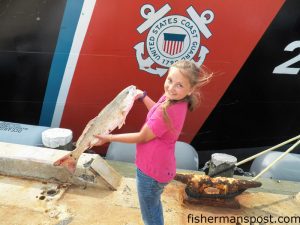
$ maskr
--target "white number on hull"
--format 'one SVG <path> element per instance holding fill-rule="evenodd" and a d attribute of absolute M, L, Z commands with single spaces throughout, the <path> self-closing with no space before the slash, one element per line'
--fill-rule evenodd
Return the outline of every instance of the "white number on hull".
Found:
<path fill-rule="evenodd" d="M 274 68 L 273 73 L 276 74 L 287 74 L 296 75 L 299 73 L 300 69 L 300 68 L 290 67 L 289 66 L 298 62 L 300 62 L 300 54 L 298 54 L 298 55 L 287 61 L 281 64 Z M 297 48 L 300 48 L 300 41 L 295 41 L 289 44 L 285 47 L 284 51 L 293 51 Z"/>

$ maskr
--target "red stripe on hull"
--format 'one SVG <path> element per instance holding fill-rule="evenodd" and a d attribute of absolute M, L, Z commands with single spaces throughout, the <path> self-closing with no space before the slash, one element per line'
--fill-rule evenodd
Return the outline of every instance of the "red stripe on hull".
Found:
<path fill-rule="evenodd" d="M 141 35 L 135 29 L 145 21 L 140 14 L 140 9 L 144 3 L 126 0 L 122 1 L 105 0 L 97 1 L 89 28 L 79 58 L 63 115 L 61 126 L 71 128 L 74 132 L 75 140 L 79 136 L 87 122 L 99 113 L 102 108 L 120 91 L 127 86 L 133 84 L 139 88 L 147 91 L 155 101 L 163 92 L 163 85 L 165 77 L 160 78 L 156 75 L 152 75 L 140 70 L 136 58 L 136 53 L 133 47 L 140 42 L 146 42 L 148 30 Z M 208 40 L 202 35 L 200 45 L 208 48 L 209 52 L 204 63 L 215 75 L 213 81 L 202 89 L 202 100 L 201 105 L 195 112 L 189 113 L 180 139 L 187 142 L 192 140 L 230 84 L 284 2 L 283 0 L 243 0 L 219 1 L 203 0 L 200 5 L 198 1 L 173 1 L 169 3 L 172 9 L 167 15 L 180 15 L 189 17 L 186 10 L 191 4 L 199 14 L 208 9 L 213 11 L 215 16 L 214 21 L 208 25 L 212 35 Z M 140 129 L 146 116 L 146 111 L 142 104 L 137 102 L 128 117 L 122 132 L 133 132 Z M 165 4 L 158 0 L 151 3 L 157 11 Z M 145 50 L 144 58 L 149 57 Z M 154 68 L 161 67 L 155 64 Z"/>

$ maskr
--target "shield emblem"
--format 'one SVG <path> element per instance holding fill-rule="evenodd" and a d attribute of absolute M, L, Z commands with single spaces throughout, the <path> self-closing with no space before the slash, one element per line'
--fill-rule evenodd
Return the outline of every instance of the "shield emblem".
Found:
<path fill-rule="evenodd" d="M 172 56 L 177 54 L 181 52 L 184 46 L 184 40 L 186 35 L 182 34 L 164 33 L 163 51 Z"/>

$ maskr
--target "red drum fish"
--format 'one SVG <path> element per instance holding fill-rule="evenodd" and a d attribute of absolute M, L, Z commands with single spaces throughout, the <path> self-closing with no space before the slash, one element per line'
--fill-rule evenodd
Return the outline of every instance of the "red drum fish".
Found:
<path fill-rule="evenodd" d="M 134 103 L 136 95 L 136 87 L 132 85 L 122 91 L 93 119 L 87 124 L 84 130 L 76 143 L 76 148 L 71 152 L 65 156 L 55 161 L 53 165 L 58 166 L 63 166 L 67 169 L 74 174 L 76 167 L 79 156 L 90 147 L 90 142 L 92 146 L 100 140 L 93 136 L 99 134 L 108 134 L 116 128 L 118 127 L 119 129 L 125 124 L 125 120 Z"/>

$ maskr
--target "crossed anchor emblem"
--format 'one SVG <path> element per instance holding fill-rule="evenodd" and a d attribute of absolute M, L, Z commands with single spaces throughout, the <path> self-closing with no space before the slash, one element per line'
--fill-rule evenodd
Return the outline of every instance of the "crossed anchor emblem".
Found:
<path fill-rule="evenodd" d="M 200 46 L 200 39 L 202 35 L 207 39 L 211 37 L 212 35 L 207 25 L 213 21 L 214 15 L 211 10 L 205 10 L 199 15 L 193 7 L 192 5 L 186 10 L 190 18 L 178 15 L 164 16 L 172 9 L 168 3 L 156 12 L 152 5 L 148 4 L 142 6 L 140 11 L 141 15 L 145 20 L 136 30 L 141 34 L 149 29 L 149 30 L 146 42 L 146 48 L 149 56 L 145 58 L 145 42 L 140 42 L 133 47 L 136 51 L 136 56 L 140 69 L 152 74 L 158 75 L 161 77 L 165 74 L 170 66 L 176 61 L 184 59 L 193 61 L 198 66 L 202 65 L 209 51 L 204 45 Z M 157 66 L 153 68 L 154 63 L 163 67 Z"/>

